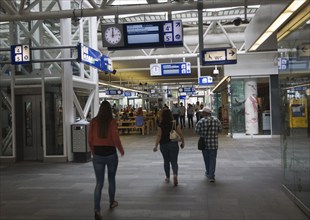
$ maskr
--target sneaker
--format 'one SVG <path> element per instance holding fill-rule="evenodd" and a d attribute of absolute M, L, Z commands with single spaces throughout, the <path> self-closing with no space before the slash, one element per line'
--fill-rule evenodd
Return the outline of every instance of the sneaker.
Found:
<path fill-rule="evenodd" d="M 215 179 L 214 178 L 210 178 L 209 181 L 211 183 L 215 182 Z"/>

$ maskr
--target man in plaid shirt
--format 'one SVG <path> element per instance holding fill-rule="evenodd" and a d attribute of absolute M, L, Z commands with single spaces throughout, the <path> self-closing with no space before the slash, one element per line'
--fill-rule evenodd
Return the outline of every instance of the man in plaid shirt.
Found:
<path fill-rule="evenodd" d="M 195 129 L 196 133 L 201 137 L 204 137 L 205 147 L 206 148 L 202 150 L 202 154 L 204 159 L 205 167 L 206 171 L 205 172 L 206 176 L 208 177 L 210 182 L 214 182 L 215 180 L 215 173 L 216 163 L 218 144 L 218 135 L 221 131 L 221 122 L 216 118 L 211 116 L 211 112 L 212 113 L 210 109 L 206 107 L 204 107 L 199 113 L 203 116 L 202 117 L 197 123 Z"/>

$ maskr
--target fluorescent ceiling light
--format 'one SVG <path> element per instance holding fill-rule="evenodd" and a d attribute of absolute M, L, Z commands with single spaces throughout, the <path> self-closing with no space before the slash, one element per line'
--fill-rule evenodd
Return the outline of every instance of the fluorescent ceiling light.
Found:
<path fill-rule="evenodd" d="M 226 77 L 223 77 L 221 81 L 210 91 L 212 92 L 213 94 L 215 90 L 221 85 L 223 85 L 221 84 L 229 78 L 229 76 L 224 76 Z"/>
<path fill-rule="evenodd" d="M 310 24 L 310 12 L 309 14 L 310 8 L 310 4 L 306 4 L 308 5 L 302 9 L 299 13 L 280 30 L 278 31 L 277 36 L 277 40 L 280 41 L 284 38 L 303 24 L 306 23 Z"/>
<path fill-rule="evenodd" d="M 274 32 L 285 22 L 286 22 L 291 15 L 303 5 L 306 1 L 307 0 L 294 0 L 279 17 L 274 21 L 264 33 L 253 45 L 250 49 L 250 51 L 254 51 L 255 50 Z"/>

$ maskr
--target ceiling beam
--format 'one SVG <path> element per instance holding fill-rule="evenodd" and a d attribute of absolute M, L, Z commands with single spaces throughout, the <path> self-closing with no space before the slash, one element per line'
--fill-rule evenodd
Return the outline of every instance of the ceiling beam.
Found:
<path fill-rule="evenodd" d="M 78 15 L 83 15 L 83 17 L 101 16 L 114 15 L 133 14 L 142 13 L 150 13 L 168 11 L 178 11 L 197 10 L 197 3 L 189 1 L 190 2 L 178 3 L 163 3 L 143 5 L 110 6 L 106 5 L 100 8 L 82 9 L 75 9 L 73 14 L 73 10 L 67 10 L 44 12 L 33 12 L 21 14 L 18 13 L 1 15 L 1 22 L 12 21 L 27 21 L 36 20 L 55 19 L 70 18 L 74 18 Z M 220 2 L 216 3 L 215 1 L 204 1 L 203 8 L 206 9 L 228 7 L 236 7 L 244 5 L 244 0 L 236 0 L 232 2 Z M 261 2 L 261 0 L 254 0 L 250 2 L 253 5 L 259 5 Z M 3 1 L 0 5 L 2 7 L 8 5 L 3 5 Z M 12 10 L 9 12 L 12 13 Z"/>

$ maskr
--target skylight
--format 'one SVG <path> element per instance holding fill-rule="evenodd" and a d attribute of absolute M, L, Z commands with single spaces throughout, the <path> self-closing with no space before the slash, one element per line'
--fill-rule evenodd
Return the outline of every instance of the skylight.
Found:
<path fill-rule="evenodd" d="M 116 0 L 111 4 L 114 5 L 129 5 L 144 4 L 148 4 L 146 0 Z"/>

